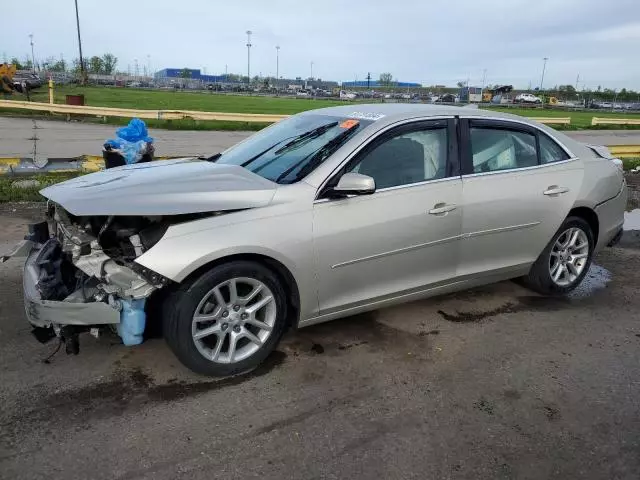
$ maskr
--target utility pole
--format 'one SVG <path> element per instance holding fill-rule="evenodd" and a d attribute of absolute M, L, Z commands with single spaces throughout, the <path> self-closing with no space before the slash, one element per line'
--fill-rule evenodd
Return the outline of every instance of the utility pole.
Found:
<path fill-rule="evenodd" d="M 540 91 L 544 90 L 543 89 L 543 85 L 544 77 L 546 69 L 546 65 L 548 60 L 548 57 L 544 57 L 543 60 L 543 66 L 541 78 L 540 87 Z"/>
<path fill-rule="evenodd" d="M 247 68 L 248 84 L 250 85 L 251 81 L 250 72 L 250 50 L 252 45 L 251 43 L 251 39 L 252 31 L 248 30 L 246 31 L 247 37 L 247 42 L 246 47 L 247 45 Z"/>
<path fill-rule="evenodd" d="M 367 78 L 367 89 L 371 88 L 370 87 L 370 85 L 371 75 L 369 71 L 366 78 Z"/>
<path fill-rule="evenodd" d="M 578 73 L 576 81 L 576 84 L 575 89 L 577 93 L 579 87 L 577 86 L 579 86 L 580 74 Z"/>
<path fill-rule="evenodd" d="M 85 85 L 87 79 L 84 64 L 82 52 L 81 36 L 80 29 L 79 19 L 78 6 L 78 2 L 79 1 L 75 0 L 75 11 L 76 15 L 77 31 L 79 51 L 79 55 L 80 69 L 81 77 L 80 81 L 82 85 Z"/>
<path fill-rule="evenodd" d="M 314 63 L 312 60 L 310 63 L 310 79 L 313 80 L 313 67 Z"/>
<path fill-rule="evenodd" d="M 36 68 L 35 60 L 34 51 L 33 34 L 29 34 L 30 42 L 32 57 L 32 70 L 35 74 Z"/>
<path fill-rule="evenodd" d="M 147 71 L 149 76 L 151 77 L 152 75 L 150 59 L 150 54 L 147 54 Z"/>
<path fill-rule="evenodd" d="M 279 54 L 280 46 L 278 45 L 274 48 L 276 48 L 276 88 L 279 84 Z"/>
<path fill-rule="evenodd" d="M 486 80 L 487 68 L 483 69 L 483 74 L 481 90 L 481 103 L 482 101 L 482 97 L 484 93 L 484 91 Z"/>

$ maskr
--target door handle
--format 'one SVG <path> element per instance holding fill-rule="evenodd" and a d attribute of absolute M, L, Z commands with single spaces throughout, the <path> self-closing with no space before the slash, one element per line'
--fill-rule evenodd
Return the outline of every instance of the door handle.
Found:
<path fill-rule="evenodd" d="M 458 205 L 442 203 L 436 203 L 432 209 L 428 211 L 429 214 L 434 215 L 443 216 L 447 214 L 447 213 L 456 209 Z"/>
<path fill-rule="evenodd" d="M 550 196 L 554 196 L 562 194 L 569 192 L 569 189 L 565 187 L 560 187 L 556 185 L 553 185 L 549 187 L 542 193 L 545 195 Z"/>

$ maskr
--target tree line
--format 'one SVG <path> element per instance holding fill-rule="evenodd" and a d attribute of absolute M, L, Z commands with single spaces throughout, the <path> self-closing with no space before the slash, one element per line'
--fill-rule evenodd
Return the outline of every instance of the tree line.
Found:
<path fill-rule="evenodd" d="M 90 57 L 83 58 L 84 69 L 88 73 L 94 74 L 111 75 L 117 73 L 116 69 L 118 58 L 114 55 L 110 53 L 106 53 L 100 56 L 95 55 Z M 74 59 L 71 63 L 66 62 L 63 58 L 57 59 L 54 57 L 47 57 L 46 59 L 36 62 L 35 69 L 53 72 L 61 72 L 80 73 L 80 62 L 78 58 Z M 27 58 L 21 62 L 17 57 L 13 57 L 9 62 L 15 65 L 18 70 L 34 70 L 34 66 L 32 60 Z"/>

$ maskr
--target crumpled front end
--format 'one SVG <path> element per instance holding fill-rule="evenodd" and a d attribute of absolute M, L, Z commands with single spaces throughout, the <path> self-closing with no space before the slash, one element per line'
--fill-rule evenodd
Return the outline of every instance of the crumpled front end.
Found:
<path fill-rule="evenodd" d="M 152 292 L 167 285 L 169 280 L 135 263 L 135 259 L 159 240 L 167 229 L 168 223 L 164 217 L 79 217 L 71 215 L 59 206 L 51 204 L 49 209 L 50 221 L 36 224 L 30 228 L 31 232 L 21 249 L 31 248 L 24 265 L 23 286 L 27 319 L 36 328 L 37 338 L 45 340 L 57 335 L 66 340 L 76 338 L 79 332 L 91 330 L 95 332 L 104 327 L 113 326 L 127 346 L 142 343 L 146 320 L 145 304 Z"/>

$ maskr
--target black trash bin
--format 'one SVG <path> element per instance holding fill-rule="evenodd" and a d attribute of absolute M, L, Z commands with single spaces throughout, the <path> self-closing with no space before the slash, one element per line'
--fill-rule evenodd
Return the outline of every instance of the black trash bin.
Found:
<path fill-rule="evenodd" d="M 103 153 L 103 157 L 105 164 L 105 169 L 107 169 L 126 165 L 125 158 L 117 151 L 113 149 L 111 145 L 107 144 L 104 144 Z M 137 163 L 149 162 L 153 160 L 153 154 L 154 150 L 153 145 L 149 144 L 147 146 L 147 151 Z"/>

